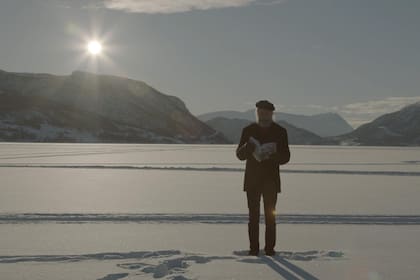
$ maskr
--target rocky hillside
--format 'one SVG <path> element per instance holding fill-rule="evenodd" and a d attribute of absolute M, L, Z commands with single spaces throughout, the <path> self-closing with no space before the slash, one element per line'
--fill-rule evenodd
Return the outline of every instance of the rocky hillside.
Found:
<path fill-rule="evenodd" d="M 164 94 L 142 82 L 130 79 L 106 75 L 98 75 L 86 72 L 76 71 L 68 76 L 59 76 L 47 74 L 13 73 L 0 70 L 0 141 L 30 141 L 107 142 L 153 143 L 230 143 L 224 136 L 192 115 L 186 107 L 183 101 L 174 96 Z"/>
<path fill-rule="evenodd" d="M 372 145 L 379 146 L 420 146 L 420 102 L 407 106 L 398 111 L 383 115 L 370 122 L 359 127 L 350 133 L 330 138 L 331 140 L 336 141 L 344 145 L 346 144 L 353 145 L 363 145 L 368 146 Z"/>

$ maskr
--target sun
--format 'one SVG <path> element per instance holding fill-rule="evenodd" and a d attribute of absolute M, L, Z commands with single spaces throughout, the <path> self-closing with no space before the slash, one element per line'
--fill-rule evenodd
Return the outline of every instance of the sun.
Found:
<path fill-rule="evenodd" d="M 92 41 L 89 41 L 86 47 L 89 54 L 96 56 L 101 54 L 103 48 L 101 43 L 99 41 L 95 40 L 90 40 Z"/>

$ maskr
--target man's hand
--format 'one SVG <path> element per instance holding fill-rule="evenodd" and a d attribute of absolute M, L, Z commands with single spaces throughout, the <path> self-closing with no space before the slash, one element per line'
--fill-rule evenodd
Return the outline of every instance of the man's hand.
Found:
<path fill-rule="evenodd" d="M 254 142 L 249 139 L 248 138 L 247 145 L 247 150 L 248 148 L 250 152 L 254 152 L 256 146 Z"/>
<path fill-rule="evenodd" d="M 262 161 L 269 159 L 270 155 L 270 152 L 266 151 L 262 151 L 261 154 Z"/>
<path fill-rule="evenodd" d="M 262 151 L 261 152 L 261 156 L 263 160 L 267 160 L 275 158 L 274 157 L 275 152 L 270 150 L 264 150 Z"/>
<path fill-rule="evenodd" d="M 260 152 L 262 160 L 266 160 L 268 159 L 275 153 L 276 149 L 275 143 L 267 143 L 262 145 Z"/>
<path fill-rule="evenodd" d="M 278 142 L 277 143 L 276 151 L 269 156 L 268 160 L 272 161 L 280 165 L 288 163 L 290 160 L 290 152 L 288 142 L 288 137 L 287 132 L 285 129 L 284 132 L 282 136 L 282 139 Z"/>

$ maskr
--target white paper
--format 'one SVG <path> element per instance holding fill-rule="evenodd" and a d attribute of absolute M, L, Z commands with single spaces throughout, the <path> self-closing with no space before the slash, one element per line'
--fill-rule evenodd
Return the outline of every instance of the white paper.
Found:
<path fill-rule="evenodd" d="M 255 149 L 253 153 L 254 158 L 258 161 L 260 162 L 263 160 L 267 159 L 269 156 L 277 151 L 277 147 L 276 142 L 273 142 L 265 143 L 261 145 L 259 141 L 253 137 L 251 136 L 249 140 L 255 144 Z"/>

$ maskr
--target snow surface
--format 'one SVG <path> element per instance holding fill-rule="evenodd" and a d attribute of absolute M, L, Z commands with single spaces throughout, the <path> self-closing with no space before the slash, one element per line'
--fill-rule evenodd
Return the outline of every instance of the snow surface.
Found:
<path fill-rule="evenodd" d="M 411 279 L 420 279 L 419 261 L 420 209 L 418 199 L 420 195 L 420 147 L 377 147 L 291 146 L 291 163 L 281 167 L 282 192 L 278 195 L 277 214 L 277 256 L 265 257 L 262 251 L 259 257 L 246 256 L 248 247 L 246 195 L 242 190 L 244 162 L 237 160 L 234 153 L 235 145 L 146 145 L 124 144 L 0 143 L 0 279 L 52 279 L 100 279 L 104 280 L 129 279 Z M 261 215 L 260 244 L 264 245 L 264 219 Z"/>

